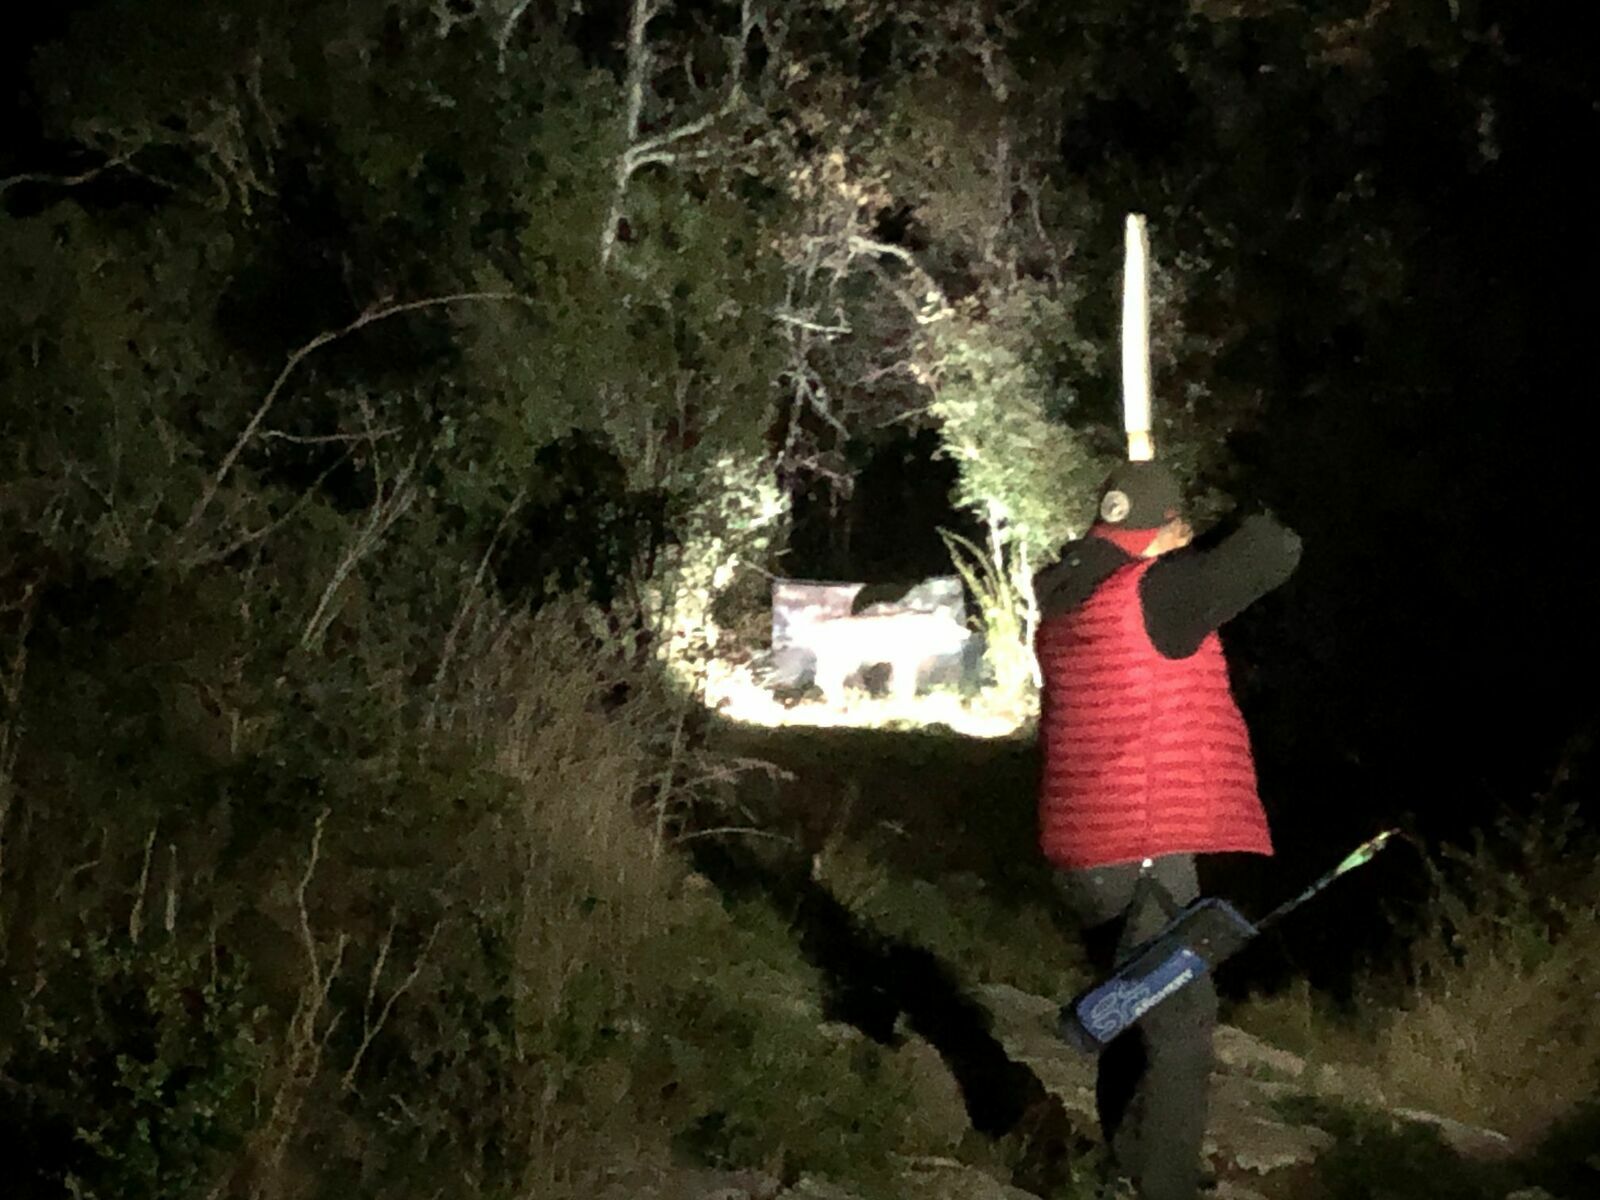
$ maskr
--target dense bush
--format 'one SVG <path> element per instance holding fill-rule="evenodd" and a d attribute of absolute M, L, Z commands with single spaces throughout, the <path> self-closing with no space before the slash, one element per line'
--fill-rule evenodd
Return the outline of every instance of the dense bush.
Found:
<path fill-rule="evenodd" d="M 88 934 L 56 949 L 38 967 L 38 988 L 22 996 L 9 1016 L 9 1049 L 0 1083 L 0 1120 L 5 1124 L 13 1195 L 127 1197 L 204 1195 L 226 1171 L 255 1123 L 250 1102 L 257 1072 L 267 1063 L 265 1012 L 248 1006 L 244 963 L 188 948 L 158 928 L 139 941 L 127 935 Z"/>

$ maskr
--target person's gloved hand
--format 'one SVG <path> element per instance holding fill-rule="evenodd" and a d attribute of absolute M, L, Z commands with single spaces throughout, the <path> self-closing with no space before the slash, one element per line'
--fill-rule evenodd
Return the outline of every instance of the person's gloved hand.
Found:
<path fill-rule="evenodd" d="M 1296 532 L 1281 522 L 1269 510 L 1246 517 L 1240 526 L 1240 535 L 1260 550 L 1261 557 L 1280 560 L 1285 568 L 1285 574 L 1292 571 L 1299 563 L 1303 549 L 1303 541 Z"/>

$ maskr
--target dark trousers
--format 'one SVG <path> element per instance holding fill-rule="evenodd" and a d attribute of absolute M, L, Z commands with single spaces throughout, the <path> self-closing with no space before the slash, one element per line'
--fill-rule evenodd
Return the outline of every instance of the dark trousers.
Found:
<path fill-rule="evenodd" d="M 1217 996 L 1209 973 L 1192 982 L 1150 1011 L 1137 1025 L 1114 1040 L 1101 1054 L 1097 1080 L 1097 1104 L 1103 1133 L 1120 1168 L 1134 1180 L 1141 1200 L 1194 1200 L 1197 1193 L 1213 1060 L 1212 1037 L 1217 1015 Z M 1140 863 L 1056 873 L 1068 906 L 1080 925 L 1092 964 L 1104 975 L 1138 943 L 1158 932 L 1168 917 L 1155 889 L 1139 885 Z M 1198 898 L 1198 882 L 1192 854 L 1156 858 L 1151 873 L 1177 906 Z"/>

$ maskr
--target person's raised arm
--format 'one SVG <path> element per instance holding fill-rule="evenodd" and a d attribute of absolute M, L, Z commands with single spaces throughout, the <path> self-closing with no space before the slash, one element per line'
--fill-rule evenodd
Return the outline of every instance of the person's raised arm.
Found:
<path fill-rule="evenodd" d="M 1146 628 L 1157 650 L 1169 658 L 1184 658 L 1196 652 L 1205 637 L 1289 578 L 1300 560 L 1301 544 L 1298 535 L 1267 515 L 1247 517 L 1235 530 L 1212 547 L 1195 546 L 1164 556 L 1149 569 L 1140 585 Z"/>

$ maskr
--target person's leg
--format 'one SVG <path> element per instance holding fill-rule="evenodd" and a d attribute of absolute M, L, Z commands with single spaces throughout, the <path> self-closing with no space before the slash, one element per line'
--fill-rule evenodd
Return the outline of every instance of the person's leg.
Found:
<path fill-rule="evenodd" d="M 1144 1061 L 1115 1151 L 1135 1177 L 1142 1200 L 1193 1200 L 1197 1191 L 1207 1118 L 1217 998 L 1210 973 L 1201 976 L 1149 1012 L 1137 1026 Z M 1155 878 L 1180 907 L 1199 896 L 1194 857 L 1185 855 L 1156 860 Z M 1129 917 L 1126 949 L 1158 932 L 1168 918 L 1157 903 L 1141 903 Z"/>
<path fill-rule="evenodd" d="M 1062 897 L 1077 923 L 1090 964 L 1098 978 L 1108 975 L 1122 955 L 1139 869 L 1137 864 L 1119 864 L 1114 866 L 1057 872 L 1056 879 Z M 1118 1135 L 1146 1065 L 1143 1038 L 1135 1029 L 1115 1039 L 1099 1056 L 1096 1078 L 1096 1105 L 1103 1136 L 1115 1155 Z"/>
<path fill-rule="evenodd" d="M 1200 1158 L 1206 1121 L 1216 996 L 1209 976 L 1204 976 L 1158 1006 L 1135 1027 L 1114 1040 L 1100 1055 L 1095 1092 L 1102 1130 L 1117 1162 L 1137 1183 L 1142 1200 L 1193 1200 L 1198 1184 Z M 1062 893 L 1083 926 L 1085 943 L 1093 966 L 1103 975 L 1140 943 L 1159 932 L 1169 917 L 1154 893 L 1138 887 L 1137 863 L 1059 874 Z M 1154 876 L 1179 907 L 1199 896 L 1193 856 L 1171 856 L 1156 860 Z"/>

